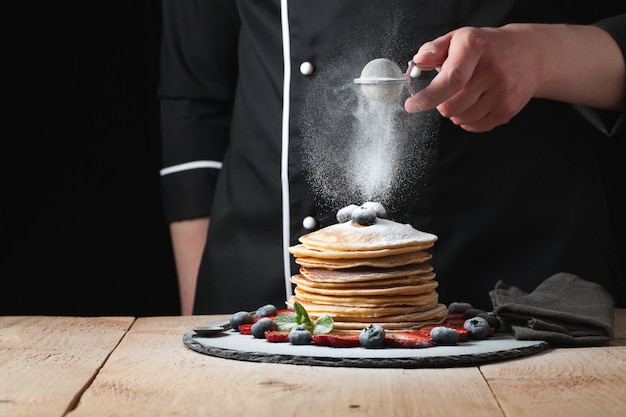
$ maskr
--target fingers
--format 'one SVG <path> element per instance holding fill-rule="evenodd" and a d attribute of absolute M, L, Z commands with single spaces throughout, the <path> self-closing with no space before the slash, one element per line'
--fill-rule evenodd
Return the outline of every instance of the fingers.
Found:
<path fill-rule="evenodd" d="M 436 108 L 444 117 L 448 117 L 452 122 L 467 131 L 474 132 L 483 132 L 491 130 L 500 125 L 508 123 L 515 114 L 517 114 L 523 105 L 510 98 L 511 95 L 501 94 L 494 91 L 486 91 L 476 99 L 469 99 L 463 104 L 464 99 L 460 98 L 455 102 L 457 96 Z"/>
<path fill-rule="evenodd" d="M 471 28 L 464 28 L 449 33 L 430 42 L 424 43 L 412 60 L 417 63 L 419 68 L 423 70 L 426 64 L 432 65 L 442 63 L 438 74 L 427 87 L 405 101 L 405 109 L 409 112 L 416 112 L 428 110 L 436 107 L 456 94 L 466 86 L 472 77 L 480 58 L 480 54 L 476 53 L 475 46 L 467 44 L 472 40 L 462 33 L 471 30 Z"/>
<path fill-rule="evenodd" d="M 448 55 L 448 47 L 452 34 L 449 33 L 434 40 L 423 44 L 413 58 L 413 62 L 422 70 L 429 70 L 435 67 L 439 67 L 446 59 Z"/>
<path fill-rule="evenodd" d="M 466 130 L 475 132 L 488 131 L 499 125 L 506 123 L 526 105 L 532 95 L 533 84 L 528 79 L 528 65 L 522 55 L 508 45 L 519 43 L 504 31 L 490 28 L 475 28 L 465 27 L 452 32 L 423 45 L 413 59 L 420 67 L 433 64 L 443 58 L 441 68 L 429 85 L 405 101 L 404 106 L 407 112 L 420 112 L 436 108 L 440 114 Z"/>
<path fill-rule="evenodd" d="M 405 101 L 405 110 L 411 113 L 425 111 L 434 108 L 449 99 L 461 90 L 468 82 L 466 75 L 457 69 L 451 68 L 444 63 L 440 71 L 430 84 L 416 94 Z"/>

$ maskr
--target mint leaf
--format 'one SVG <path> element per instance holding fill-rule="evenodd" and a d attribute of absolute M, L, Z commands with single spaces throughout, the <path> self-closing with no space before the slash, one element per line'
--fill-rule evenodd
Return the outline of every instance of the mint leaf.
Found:
<path fill-rule="evenodd" d="M 304 324 L 307 326 L 313 326 L 313 323 L 308 315 L 308 314 L 303 306 L 297 301 L 294 302 L 294 307 L 296 314 L 296 322 L 299 324 Z"/>
<path fill-rule="evenodd" d="M 326 313 L 318 318 L 315 322 L 312 332 L 313 335 L 320 334 L 329 333 L 333 328 L 334 322 L 331 316 Z"/>
<path fill-rule="evenodd" d="M 294 312 L 286 312 L 278 314 L 273 320 L 275 325 L 279 331 L 289 332 L 296 327 L 303 328 L 310 331 L 313 334 L 322 334 L 330 332 L 333 328 L 334 322 L 331 316 L 327 314 L 320 316 L 314 323 L 302 305 L 297 300 L 294 304 Z"/>
<path fill-rule="evenodd" d="M 285 312 L 277 315 L 274 319 L 274 323 L 279 331 L 288 332 L 292 329 L 297 326 L 296 316 L 296 312 Z"/>

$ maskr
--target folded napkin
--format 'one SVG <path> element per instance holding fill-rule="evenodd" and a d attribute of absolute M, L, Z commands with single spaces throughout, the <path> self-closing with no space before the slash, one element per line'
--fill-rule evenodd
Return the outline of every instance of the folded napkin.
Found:
<path fill-rule="evenodd" d="M 494 290 L 489 292 L 494 308 L 494 313 L 510 328 L 517 339 L 534 340 L 544 340 L 553 345 L 589 346 L 602 344 L 614 338 L 614 314 L 612 297 L 601 285 L 584 280 L 578 276 L 567 273 L 558 273 L 546 279 L 531 294 L 498 280 Z"/>

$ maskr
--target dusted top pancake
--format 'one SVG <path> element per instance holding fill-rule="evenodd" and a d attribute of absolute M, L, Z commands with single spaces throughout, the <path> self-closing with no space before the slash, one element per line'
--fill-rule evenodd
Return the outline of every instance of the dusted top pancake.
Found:
<path fill-rule="evenodd" d="M 299 241 L 307 247 L 322 250 L 354 251 L 363 250 L 370 251 L 406 247 L 416 247 L 420 249 L 431 247 L 437 239 L 436 235 L 420 231 L 407 224 L 398 223 L 387 219 L 377 218 L 372 225 L 362 226 L 353 221 L 335 224 L 299 237 Z"/>

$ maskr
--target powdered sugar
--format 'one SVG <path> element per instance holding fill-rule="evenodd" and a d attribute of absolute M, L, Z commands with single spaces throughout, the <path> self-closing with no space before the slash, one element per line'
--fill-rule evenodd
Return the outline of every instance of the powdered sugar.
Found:
<path fill-rule="evenodd" d="M 367 99 L 362 93 L 360 87 L 353 83 L 355 64 L 347 67 L 328 68 L 326 73 L 317 75 L 305 97 L 302 110 L 302 163 L 308 182 L 321 203 L 334 210 L 351 203 L 360 203 L 366 201 L 377 201 L 389 208 L 400 202 L 415 198 L 420 181 L 429 168 L 432 156 L 435 121 L 432 113 L 408 114 L 403 107 L 405 93 L 389 104 Z"/>
<path fill-rule="evenodd" d="M 367 226 L 361 226 L 352 221 L 347 222 L 331 226 L 337 231 L 351 233 L 361 233 L 376 238 L 369 244 L 381 247 L 409 246 L 415 244 L 433 242 L 437 240 L 437 236 L 433 234 L 421 231 L 416 229 L 409 224 L 405 224 L 399 223 L 386 219 L 377 218 L 374 224 Z M 365 240 L 359 240 L 357 244 L 365 248 L 368 246 L 363 246 Z"/>

